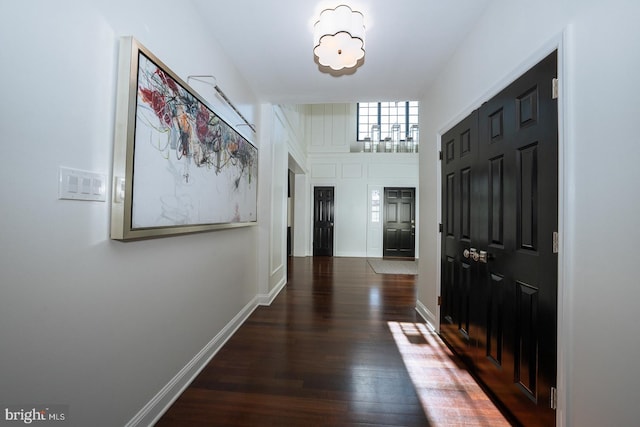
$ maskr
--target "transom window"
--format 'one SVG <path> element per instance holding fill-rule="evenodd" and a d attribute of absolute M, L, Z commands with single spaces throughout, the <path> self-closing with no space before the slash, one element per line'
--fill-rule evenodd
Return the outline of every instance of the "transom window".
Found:
<path fill-rule="evenodd" d="M 410 134 L 411 125 L 418 125 L 418 113 L 419 105 L 418 101 L 405 101 L 401 102 L 362 102 L 357 104 L 357 115 L 358 121 L 357 126 L 358 132 L 357 141 L 364 141 L 366 138 L 375 139 L 372 133 L 372 126 L 378 125 L 380 129 L 380 140 L 383 141 L 387 138 L 393 138 L 393 130 L 399 128 L 400 139 L 405 141 Z"/>

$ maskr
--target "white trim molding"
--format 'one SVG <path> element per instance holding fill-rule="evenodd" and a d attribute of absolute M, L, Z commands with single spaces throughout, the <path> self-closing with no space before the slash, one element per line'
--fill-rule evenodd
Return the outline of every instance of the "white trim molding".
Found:
<path fill-rule="evenodd" d="M 439 332 L 437 327 L 438 325 L 437 319 L 435 315 L 420 301 L 416 299 L 416 306 L 415 308 L 417 312 L 427 323 L 434 331 Z"/>
<path fill-rule="evenodd" d="M 263 306 L 269 306 L 282 290 L 286 286 L 287 282 L 286 278 L 282 278 L 280 282 L 267 294 L 258 294 L 256 298 L 258 305 Z"/>
<path fill-rule="evenodd" d="M 124 425 L 127 427 L 150 426 L 155 424 L 184 391 L 224 345 L 253 312 L 258 305 L 258 297 L 255 297 L 201 350 L 128 422 Z"/>

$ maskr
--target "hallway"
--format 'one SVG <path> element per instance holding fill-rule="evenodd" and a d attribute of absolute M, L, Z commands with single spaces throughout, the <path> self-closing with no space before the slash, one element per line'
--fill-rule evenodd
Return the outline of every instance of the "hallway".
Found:
<path fill-rule="evenodd" d="M 392 426 L 492 426 L 509 425 L 437 336 L 424 323 L 415 310 L 415 275 L 379 275 L 372 270 L 364 258 L 316 258 L 290 258 L 289 283 L 269 307 L 258 307 L 156 425 L 161 426 L 337 426 L 361 425 Z"/>

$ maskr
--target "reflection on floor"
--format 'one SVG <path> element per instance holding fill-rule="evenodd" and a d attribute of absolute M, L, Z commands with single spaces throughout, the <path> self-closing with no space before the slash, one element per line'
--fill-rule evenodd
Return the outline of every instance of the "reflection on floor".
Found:
<path fill-rule="evenodd" d="M 434 426 L 489 426 L 494 427 L 510 425 L 467 371 L 459 365 L 455 357 L 434 331 L 422 323 L 398 322 L 388 322 L 389 328 L 393 336 L 414 384 L 418 395 L 430 424 Z"/>

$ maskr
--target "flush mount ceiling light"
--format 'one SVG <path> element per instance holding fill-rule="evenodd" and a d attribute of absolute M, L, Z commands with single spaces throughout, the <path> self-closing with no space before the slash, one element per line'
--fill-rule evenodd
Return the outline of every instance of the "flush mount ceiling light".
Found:
<path fill-rule="evenodd" d="M 364 35 L 365 31 L 363 14 L 352 10 L 349 6 L 341 5 L 333 9 L 326 9 L 322 11 L 319 18 L 314 27 L 314 53 L 320 65 L 328 67 L 335 71 L 357 67 L 364 57 Z"/>

